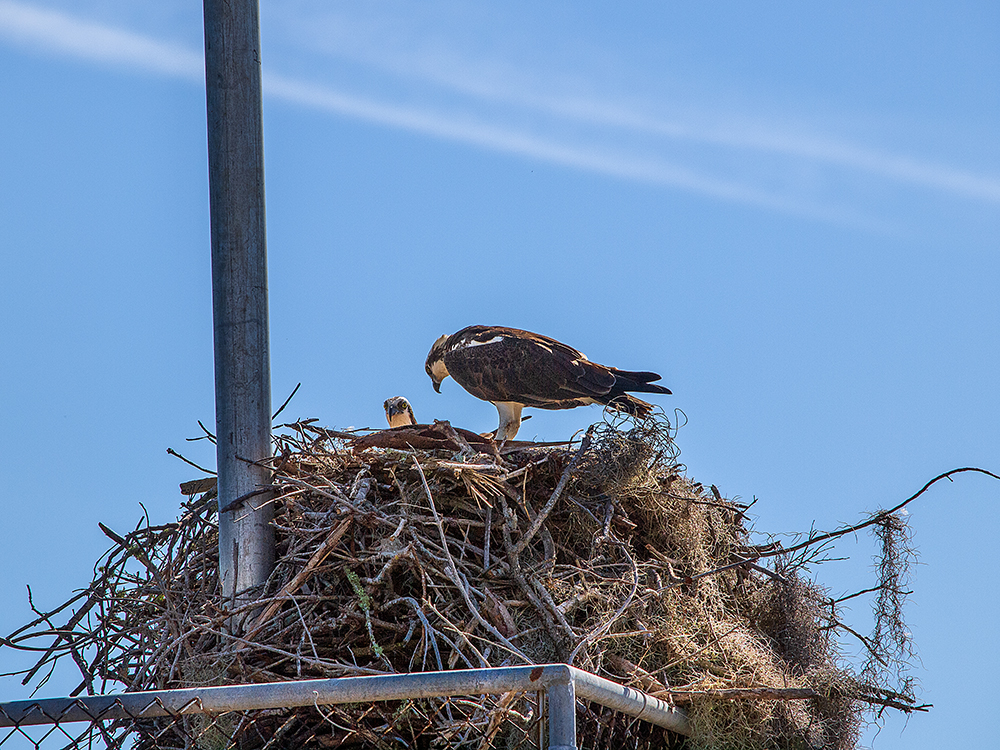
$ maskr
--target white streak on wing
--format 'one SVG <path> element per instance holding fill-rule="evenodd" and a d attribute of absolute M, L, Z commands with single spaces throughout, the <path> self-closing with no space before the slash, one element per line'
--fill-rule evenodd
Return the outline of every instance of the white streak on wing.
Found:
<path fill-rule="evenodd" d="M 454 347 L 452 351 L 455 351 L 463 349 L 492 344 L 502 342 L 505 337 L 501 335 L 498 335 L 487 341 L 472 341 L 464 342 Z"/>

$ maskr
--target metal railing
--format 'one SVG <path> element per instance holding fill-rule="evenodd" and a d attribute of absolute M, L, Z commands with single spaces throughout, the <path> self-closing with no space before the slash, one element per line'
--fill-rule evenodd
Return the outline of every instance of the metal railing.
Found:
<path fill-rule="evenodd" d="M 515 691 L 545 693 L 548 721 L 547 734 L 549 750 L 576 750 L 576 698 L 590 701 L 686 736 L 692 733 L 685 713 L 653 696 L 565 664 L 542 665 L 306 680 L 275 683 L 220 686 L 91 696 L 27 700 L 0 703 L 0 728 L 12 728 L 8 738 L 26 726 L 80 722 L 140 721 L 162 717 L 177 718 L 194 714 L 215 715 L 233 711 L 246 711 L 470 695 L 499 694 Z"/>

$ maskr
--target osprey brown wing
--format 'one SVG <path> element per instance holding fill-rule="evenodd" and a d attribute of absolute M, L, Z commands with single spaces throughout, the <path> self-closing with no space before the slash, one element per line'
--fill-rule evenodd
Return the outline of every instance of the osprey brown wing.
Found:
<path fill-rule="evenodd" d="M 554 347 L 543 337 L 517 336 L 515 331 L 498 332 L 491 341 L 456 347 L 444 357 L 450 375 L 475 397 L 490 401 L 512 401 L 543 408 L 567 408 L 588 403 L 609 393 L 617 380 L 608 368 L 588 362 L 579 352 L 563 345 Z M 573 402 L 557 406 L 555 402 Z"/>

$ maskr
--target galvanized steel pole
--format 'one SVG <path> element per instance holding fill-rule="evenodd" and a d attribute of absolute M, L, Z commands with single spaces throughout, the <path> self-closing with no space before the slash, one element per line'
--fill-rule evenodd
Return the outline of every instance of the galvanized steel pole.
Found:
<path fill-rule="evenodd" d="M 571 678 L 567 683 L 557 683 L 550 686 L 546 692 L 546 697 L 548 712 L 548 750 L 577 750 L 576 739 L 576 709 L 575 686 L 574 682 Z"/>
<path fill-rule="evenodd" d="M 263 150 L 259 9 L 257 0 L 204 0 L 205 42 L 213 294 L 218 482 L 219 509 L 231 507 L 219 517 L 220 574 L 224 597 L 245 599 L 247 590 L 264 583 L 271 572 L 274 560 L 273 511 L 266 494 L 258 494 L 233 508 L 234 501 L 270 484 L 270 470 L 257 463 L 271 456 L 271 418 Z"/>

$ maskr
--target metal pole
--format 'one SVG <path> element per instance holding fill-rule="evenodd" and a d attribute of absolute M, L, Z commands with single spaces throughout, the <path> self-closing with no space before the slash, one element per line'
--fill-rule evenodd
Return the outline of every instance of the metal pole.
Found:
<path fill-rule="evenodd" d="M 204 0 L 206 81 L 211 222 L 218 484 L 218 500 L 220 509 L 270 483 L 270 470 L 254 463 L 271 457 L 271 420 L 263 150 L 259 12 L 258 0 Z M 266 495 L 257 494 L 219 517 L 220 576 L 224 596 L 229 600 L 266 581 L 274 562 L 273 510 Z"/>
<path fill-rule="evenodd" d="M 574 682 L 571 678 L 569 682 L 561 684 L 553 684 L 548 688 L 546 696 L 549 737 L 548 746 L 549 750 L 577 750 L 576 741 L 576 704 Z"/>

